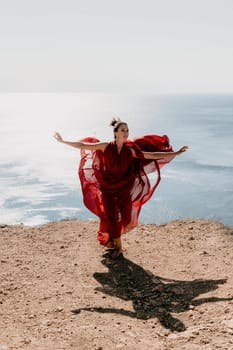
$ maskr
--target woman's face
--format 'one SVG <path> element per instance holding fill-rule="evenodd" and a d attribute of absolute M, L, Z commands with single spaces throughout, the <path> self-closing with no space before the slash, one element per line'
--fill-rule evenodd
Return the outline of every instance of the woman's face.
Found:
<path fill-rule="evenodd" d="M 129 132 L 128 125 L 124 123 L 125 124 L 121 124 L 118 129 L 115 133 L 115 138 L 119 140 L 126 141 L 128 138 Z"/>

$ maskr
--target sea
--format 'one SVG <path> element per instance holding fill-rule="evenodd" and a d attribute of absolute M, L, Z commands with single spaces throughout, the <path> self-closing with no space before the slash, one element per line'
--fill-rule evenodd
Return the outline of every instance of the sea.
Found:
<path fill-rule="evenodd" d="M 130 138 L 149 134 L 168 135 L 175 150 L 184 145 L 189 145 L 188 151 L 177 157 L 161 170 L 162 181 L 153 196 L 144 206 L 140 214 L 140 223 L 161 224 L 176 220 L 193 219 L 207 219 L 221 222 L 227 225 L 233 226 L 233 95 L 215 94 L 191 95 L 126 95 L 106 93 L 0 93 L 0 224 L 23 224 L 33 226 L 38 226 L 61 220 L 97 220 L 94 214 L 90 213 L 84 205 L 77 171 L 80 158 L 80 151 L 59 143 L 53 137 L 55 131 L 59 131 L 65 140 L 75 141 L 88 136 L 93 136 L 103 141 L 112 141 L 114 132 L 109 125 L 112 117 L 118 117 L 129 124 Z"/>

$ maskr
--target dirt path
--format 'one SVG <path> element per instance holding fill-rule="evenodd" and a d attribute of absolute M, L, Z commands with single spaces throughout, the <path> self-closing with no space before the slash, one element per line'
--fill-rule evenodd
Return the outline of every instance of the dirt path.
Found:
<path fill-rule="evenodd" d="M 233 349 L 233 274 L 232 270 L 233 254 L 233 229 L 219 223 L 202 220 L 174 221 L 165 225 L 141 225 L 136 229 L 123 237 L 125 250 L 123 256 L 115 260 L 108 257 L 108 253 L 96 241 L 97 222 L 65 221 L 36 228 L 21 226 L 0 225 L 0 350 L 18 349 L 43 350 L 113 350 L 117 349 L 130 350 L 182 350 L 190 349 L 194 350 Z"/>

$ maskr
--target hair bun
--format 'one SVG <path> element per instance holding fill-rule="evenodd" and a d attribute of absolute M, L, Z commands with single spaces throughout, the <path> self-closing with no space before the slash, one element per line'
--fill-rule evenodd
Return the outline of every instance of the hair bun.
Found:
<path fill-rule="evenodd" d="M 116 126 L 116 123 L 117 125 L 120 121 L 121 122 L 120 118 L 116 117 L 118 118 L 115 117 L 113 118 L 112 119 L 112 120 L 110 124 L 110 126 L 114 126 L 112 127 Z"/>

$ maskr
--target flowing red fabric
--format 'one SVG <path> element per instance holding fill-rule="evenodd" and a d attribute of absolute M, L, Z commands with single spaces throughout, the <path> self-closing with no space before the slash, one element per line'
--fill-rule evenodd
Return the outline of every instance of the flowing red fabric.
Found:
<path fill-rule="evenodd" d="M 124 233 L 137 226 L 140 212 L 142 205 L 148 201 L 154 192 L 160 181 L 160 168 L 172 160 L 174 156 L 165 159 L 155 160 L 144 159 L 142 152 L 171 152 L 173 150 L 166 135 L 161 136 L 155 135 L 148 135 L 136 138 L 132 141 L 126 141 L 123 146 L 120 153 L 118 152 L 115 141 L 109 142 L 104 152 L 98 151 L 81 150 L 81 158 L 78 171 L 83 195 L 83 200 L 86 207 L 100 219 L 98 235 L 97 238 L 102 245 L 106 245 L 109 241 L 119 237 Z M 99 139 L 89 137 L 82 140 L 84 142 L 99 142 Z M 137 155 L 136 159 L 132 154 L 132 147 Z M 148 174 L 155 174 L 153 178 L 149 177 Z"/>

